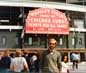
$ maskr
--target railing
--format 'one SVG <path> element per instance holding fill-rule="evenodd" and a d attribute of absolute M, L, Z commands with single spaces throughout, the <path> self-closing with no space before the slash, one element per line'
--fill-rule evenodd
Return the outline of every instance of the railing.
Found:
<path fill-rule="evenodd" d="M 57 51 L 64 52 L 86 52 L 86 48 L 57 48 L 56 47 Z M 24 51 L 22 50 L 35 51 L 40 51 L 47 50 L 47 48 L 23 48 L 20 50 Z M 19 48 L 6 48 L 4 49 L 0 48 L 0 51 L 8 50 L 12 51 L 16 51 L 17 49 L 21 49 Z"/>
<path fill-rule="evenodd" d="M 71 61 L 70 56 L 72 52 L 78 52 L 80 54 L 81 60 L 82 61 L 86 61 L 86 49 L 84 48 L 76 49 L 70 48 L 72 49 L 60 48 L 56 48 L 58 52 L 59 51 L 60 51 L 62 56 L 66 54 L 67 56 L 68 54 L 69 61 Z M 29 54 L 30 53 L 38 53 L 40 57 L 43 55 L 41 55 L 44 50 L 48 50 L 45 48 L 23 48 L 21 49 L 22 51 L 27 50 Z M 9 48 L 11 49 L 0 49 L 0 52 L 7 50 L 11 51 L 11 53 L 15 53 L 16 50 L 20 48 L 14 48 L 16 49 Z"/>

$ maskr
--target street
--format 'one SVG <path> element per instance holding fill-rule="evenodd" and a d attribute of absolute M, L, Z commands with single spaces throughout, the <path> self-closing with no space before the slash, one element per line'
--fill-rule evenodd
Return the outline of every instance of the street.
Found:
<path fill-rule="evenodd" d="M 70 73 L 86 73 L 86 62 L 81 62 L 80 64 L 79 62 L 79 66 L 78 69 L 73 70 L 71 66 Z"/>

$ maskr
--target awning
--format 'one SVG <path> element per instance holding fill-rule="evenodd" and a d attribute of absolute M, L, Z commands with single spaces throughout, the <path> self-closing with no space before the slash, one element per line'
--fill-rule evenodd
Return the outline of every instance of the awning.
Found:
<path fill-rule="evenodd" d="M 40 9 L 36 9 L 29 12 L 25 23 L 25 33 L 30 33 L 45 34 L 69 34 L 69 27 L 67 19 L 64 13 L 61 12 L 55 9 L 45 8 L 38 8 Z"/>

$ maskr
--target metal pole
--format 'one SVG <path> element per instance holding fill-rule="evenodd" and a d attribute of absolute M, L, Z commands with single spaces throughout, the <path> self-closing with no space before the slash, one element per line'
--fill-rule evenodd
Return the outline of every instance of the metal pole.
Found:
<path fill-rule="evenodd" d="M 21 13 L 21 17 L 22 21 L 21 22 L 23 23 L 21 23 L 23 26 L 22 32 L 21 35 L 23 35 L 21 39 L 21 48 L 20 46 L 21 50 L 24 46 L 24 8 L 23 6 L 20 11 Z"/>
<path fill-rule="evenodd" d="M 22 20 L 23 25 L 23 31 L 25 27 L 24 26 L 25 26 L 24 21 L 24 7 L 22 8 L 22 12 L 23 18 L 22 16 L 23 20 L 22 18 L 23 22 Z M 22 43 L 22 48 L 24 48 L 24 38 L 23 36 Z"/>
<path fill-rule="evenodd" d="M 83 0 L 83 7 L 85 4 L 84 5 L 85 1 Z"/>

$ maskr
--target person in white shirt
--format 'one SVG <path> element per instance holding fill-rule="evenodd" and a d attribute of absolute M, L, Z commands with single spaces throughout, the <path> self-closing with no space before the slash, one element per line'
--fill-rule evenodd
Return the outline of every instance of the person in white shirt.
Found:
<path fill-rule="evenodd" d="M 70 73 L 69 70 L 70 66 L 69 68 L 68 57 L 66 55 L 63 57 L 62 68 L 61 73 Z"/>
<path fill-rule="evenodd" d="M 27 73 L 28 71 L 28 66 L 26 61 L 24 57 L 21 56 L 21 52 L 22 54 L 21 50 L 17 50 L 16 53 L 16 57 L 12 59 L 11 65 L 10 66 L 10 70 L 14 72 L 14 73 L 18 72 L 21 73 L 22 71 L 23 70 L 25 69 Z"/>

